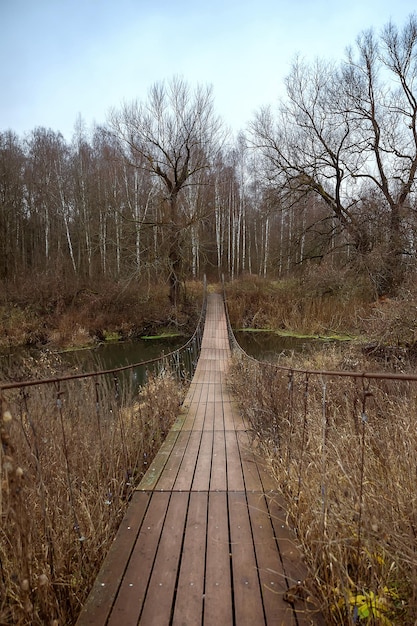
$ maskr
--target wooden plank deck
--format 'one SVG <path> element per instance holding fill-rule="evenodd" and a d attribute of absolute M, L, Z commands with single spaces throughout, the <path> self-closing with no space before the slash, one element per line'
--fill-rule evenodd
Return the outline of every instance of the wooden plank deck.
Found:
<path fill-rule="evenodd" d="M 230 354 L 223 303 L 220 295 L 212 294 L 209 299 L 201 353 L 195 374 L 180 414 L 154 461 L 133 496 L 125 517 L 78 620 L 77 626 L 132 625 L 218 626 L 305 625 L 324 623 L 312 604 L 300 598 L 293 605 L 283 599 L 287 591 L 307 576 L 292 535 L 273 480 L 260 460 L 252 451 L 246 427 L 226 387 L 225 380 Z"/>

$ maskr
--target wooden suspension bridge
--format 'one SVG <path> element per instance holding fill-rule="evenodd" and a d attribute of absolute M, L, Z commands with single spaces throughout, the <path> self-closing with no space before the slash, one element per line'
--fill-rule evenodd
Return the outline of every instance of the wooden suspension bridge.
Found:
<path fill-rule="evenodd" d="M 133 495 L 127 512 L 77 622 L 77 626 L 148 625 L 262 626 L 304 626 L 324 623 L 306 582 L 307 573 L 296 543 L 296 538 L 289 526 L 276 484 L 265 465 L 252 448 L 250 435 L 227 389 L 225 378 L 231 356 L 223 301 L 220 295 L 211 293 L 208 297 L 207 314 L 199 361 L 181 412 L 155 459 Z"/>

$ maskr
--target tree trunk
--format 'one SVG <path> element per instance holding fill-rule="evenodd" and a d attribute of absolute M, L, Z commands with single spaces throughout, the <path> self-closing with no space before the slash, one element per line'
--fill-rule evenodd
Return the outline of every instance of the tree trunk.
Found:
<path fill-rule="evenodd" d="M 170 271 L 169 278 L 169 298 L 171 303 L 175 308 L 178 304 L 180 299 L 181 283 L 182 258 L 181 239 L 180 227 L 178 227 L 177 204 L 177 193 L 173 192 L 169 199 L 170 220 L 171 228 L 171 232 L 168 258 Z"/>

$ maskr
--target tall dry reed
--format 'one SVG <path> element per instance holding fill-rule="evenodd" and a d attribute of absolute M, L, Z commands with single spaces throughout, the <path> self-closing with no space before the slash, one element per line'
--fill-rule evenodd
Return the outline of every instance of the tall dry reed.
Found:
<path fill-rule="evenodd" d="M 113 377 L 98 376 L 91 378 L 5 391 L 1 397 L 1 420 L 0 473 L 1 478 L 0 577 L 0 624 L 43 626 L 47 625 L 62 626 L 74 623 L 128 504 L 130 494 L 142 476 L 178 412 L 181 392 L 177 381 L 166 373 L 150 377 L 147 385 L 138 392 L 129 384 L 119 385 Z"/>
<path fill-rule="evenodd" d="M 258 441 L 268 459 L 287 503 L 289 513 L 304 549 L 329 624 L 411 625 L 417 622 L 417 382 L 364 379 L 360 374 L 347 378 L 280 370 L 268 364 L 259 364 L 241 355 L 236 357 L 230 375 L 230 383 Z"/>
<path fill-rule="evenodd" d="M 331 268 L 319 271 L 315 268 L 301 277 L 275 281 L 264 279 L 254 276 L 248 276 L 227 284 L 227 305 L 232 328 L 255 328 L 291 331 L 308 334 L 348 333 L 360 334 L 366 326 L 364 320 L 368 315 L 372 296 L 367 292 L 366 288 L 356 275 L 341 275 L 341 271 Z"/>

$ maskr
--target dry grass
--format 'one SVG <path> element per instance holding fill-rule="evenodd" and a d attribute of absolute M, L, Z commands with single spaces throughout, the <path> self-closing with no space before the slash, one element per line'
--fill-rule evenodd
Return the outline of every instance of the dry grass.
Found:
<path fill-rule="evenodd" d="M 406 625 L 415 624 L 417 619 L 417 383 L 386 381 L 365 381 L 360 377 L 344 378 L 280 371 L 267 363 L 262 365 L 241 356 L 235 358 L 230 378 L 230 384 L 271 466 L 286 499 L 289 514 L 299 535 L 329 624 L 365 624 Z M 327 351 L 320 363 L 330 369 L 337 370 L 344 358 L 339 355 L 336 364 Z M 316 356 L 314 363 L 303 363 L 304 367 L 316 368 L 321 360 Z M 369 369 L 369 364 L 358 364 L 358 372 Z"/>
<path fill-rule="evenodd" d="M 368 283 L 347 273 L 338 276 L 328 266 L 324 272 L 310 271 L 301 278 L 276 283 L 251 278 L 227 287 L 232 325 L 278 328 L 308 333 L 325 334 L 327 330 L 363 336 L 368 343 L 341 349 L 329 345 L 309 357 L 298 355 L 280 359 L 280 365 L 307 370 L 356 370 L 358 377 L 346 378 L 289 372 L 243 358 L 237 359 L 231 372 L 231 384 L 252 427 L 254 435 L 268 458 L 287 501 L 289 513 L 299 534 L 321 597 L 328 624 L 362 624 L 405 625 L 417 623 L 417 382 L 372 381 L 368 384 L 359 374 L 364 371 L 414 372 L 417 341 L 416 317 L 417 301 L 416 275 L 410 275 L 395 298 L 375 299 Z"/>
<path fill-rule="evenodd" d="M 328 271 L 315 269 L 305 273 L 302 277 L 276 281 L 272 281 L 250 276 L 227 285 L 227 300 L 230 319 L 233 328 L 259 328 L 282 329 L 299 333 L 323 335 L 330 333 L 344 333 L 361 334 L 364 330 L 364 319 L 368 317 L 372 298 L 365 285 L 349 274 L 342 276 L 340 270 L 327 269 Z"/>
<path fill-rule="evenodd" d="M 20 345 L 47 345 L 51 347 L 61 346 L 88 345 L 104 339 L 107 332 L 124 339 L 136 338 L 144 334 L 159 334 L 162 329 L 173 329 L 186 335 L 194 330 L 200 311 L 202 299 L 202 287 L 200 282 L 189 282 L 184 287 L 184 301 L 175 309 L 169 304 L 169 286 L 159 282 L 149 283 L 133 281 L 124 283 L 104 280 L 99 284 L 79 283 L 62 283 L 57 276 L 46 275 L 22 279 L 18 286 L 0 285 L 0 347 L 12 347 Z"/>
<path fill-rule="evenodd" d="M 133 488 L 142 477 L 176 415 L 182 398 L 178 383 L 169 374 L 149 378 L 149 383 L 137 394 L 125 384 L 122 392 L 113 379 L 101 377 L 37 387 L 27 387 L 21 391 L 5 391 L 1 400 L 2 410 L 0 458 L 1 491 L 0 566 L 0 623 L 19 625 L 73 624 L 90 588 L 126 508 Z"/>

